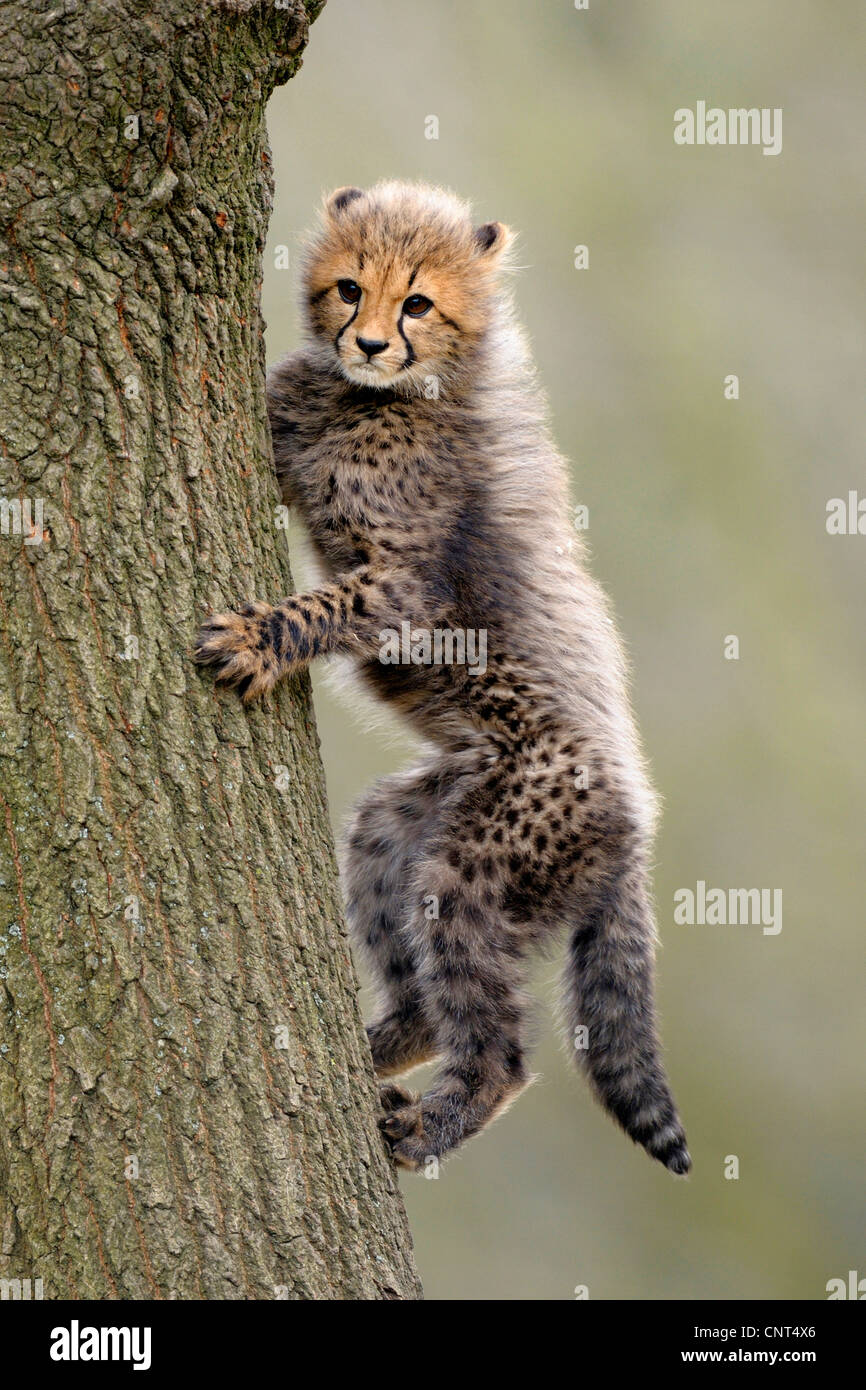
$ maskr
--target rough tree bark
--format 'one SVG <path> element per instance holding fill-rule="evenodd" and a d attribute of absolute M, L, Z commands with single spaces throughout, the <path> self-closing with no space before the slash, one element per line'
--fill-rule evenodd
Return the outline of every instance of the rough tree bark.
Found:
<path fill-rule="evenodd" d="M 189 661 L 196 624 L 209 608 L 291 589 L 269 460 L 259 302 L 261 257 L 272 188 L 263 112 L 272 87 L 294 74 L 319 2 L 304 4 L 27 0 L 0 9 L 2 367 L 0 376 L 0 1278 L 41 1280 L 45 1298 L 411 1298 L 420 1295 L 402 1203 L 375 1125 L 374 1084 L 340 912 L 318 747 L 306 680 L 248 712 Z"/>

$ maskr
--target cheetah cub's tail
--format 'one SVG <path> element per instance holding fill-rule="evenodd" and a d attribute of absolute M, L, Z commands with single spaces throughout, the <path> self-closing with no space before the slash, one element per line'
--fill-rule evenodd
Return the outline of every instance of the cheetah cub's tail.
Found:
<path fill-rule="evenodd" d="M 686 1175 L 692 1166 L 686 1139 L 661 1059 L 653 999 L 653 964 L 655 933 L 648 895 L 638 876 L 626 874 L 609 893 L 604 904 L 575 930 L 570 942 L 565 981 L 565 1004 L 572 1045 L 599 1100 L 632 1139 L 675 1174 Z"/>

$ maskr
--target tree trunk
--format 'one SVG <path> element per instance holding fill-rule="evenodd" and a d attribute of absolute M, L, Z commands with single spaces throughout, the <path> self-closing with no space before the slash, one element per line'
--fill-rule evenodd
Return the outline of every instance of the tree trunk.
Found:
<path fill-rule="evenodd" d="M 273 86 L 293 75 L 319 4 L 113 0 L 29 0 L 0 9 L 0 229 L 0 433 L 0 1279 L 41 1280 L 44 1298 L 412 1298 L 420 1295 L 402 1203 L 376 1127 L 374 1082 L 341 915 L 318 746 L 306 679 L 247 711 L 190 662 L 191 639 L 205 611 L 291 590 L 272 474 L 265 404 L 259 278 L 272 187 L 263 112 Z"/>

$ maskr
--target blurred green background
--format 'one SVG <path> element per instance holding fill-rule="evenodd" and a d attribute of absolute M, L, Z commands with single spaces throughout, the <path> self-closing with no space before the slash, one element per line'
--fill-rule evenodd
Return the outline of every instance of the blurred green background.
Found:
<path fill-rule="evenodd" d="M 585 1284 L 592 1299 L 825 1298 L 827 1279 L 865 1272 L 863 975 L 866 680 L 865 537 L 826 534 L 826 501 L 866 487 L 863 449 L 864 20 L 860 3 L 628 1 L 577 11 L 571 0 L 363 0 L 331 0 L 313 29 L 303 72 L 274 97 L 268 112 L 277 186 L 264 279 L 269 362 L 298 344 L 294 253 L 324 189 L 391 176 L 443 182 L 474 201 L 479 220 L 502 219 L 520 231 L 516 294 L 550 400 L 556 438 L 573 465 L 573 498 L 588 505 L 594 570 L 612 595 L 633 663 L 637 715 L 665 809 L 657 851 L 656 888 L 662 944 L 659 991 L 668 1061 L 696 1162 L 690 1181 L 676 1181 L 633 1146 L 595 1106 L 556 1039 L 551 1007 L 558 964 L 537 971 L 539 1080 L 495 1126 L 446 1163 L 438 1180 L 402 1179 L 428 1299 L 570 1299 Z M 317 708 L 335 825 L 364 784 L 410 758 L 410 746 L 390 724 L 373 730 L 314 672 Z M 755 148 L 674 146 L 673 111 L 702 99 L 710 105 L 784 108 L 783 152 L 774 159 Z M 703 879 L 712 886 L 782 888 L 783 931 L 765 937 L 757 926 L 675 926 L 672 894 Z M 739 375 L 740 400 L 723 398 L 726 374 Z M 589 246 L 589 270 L 573 268 L 575 245 Z M 726 635 L 739 636 L 740 660 L 723 658 Z M 289 245 L 292 268 L 275 269 L 276 246 Z M 725 1180 L 726 1155 L 739 1157 L 740 1179 Z M 428 115 L 439 117 L 439 140 L 424 138 Z"/>

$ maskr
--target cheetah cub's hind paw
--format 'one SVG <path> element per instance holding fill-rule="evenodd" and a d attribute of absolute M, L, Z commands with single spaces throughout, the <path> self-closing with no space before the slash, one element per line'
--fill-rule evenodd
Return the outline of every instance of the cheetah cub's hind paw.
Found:
<path fill-rule="evenodd" d="M 425 1149 L 422 1113 L 420 1097 L 391 1082 L 380 1084 L 379 1091 L 380 1104 L 384 1113 L 378 1123 L 394 1160 L 398 1165 L 413 1170 L 418 1169 L 429 1155 L 429 1151 Z"/>
<path fill-rule="evenodd" d="M 282 674 L 273 646 L 269 622 L 274 609 L 263 601 L 244 604 L 239 611 L 212 615 L 199 629 L 195 640 L 194 659 L 198 664 L 214 666 L 216 680 L 237 688 L 246 704 L 271 690 Z"/>

